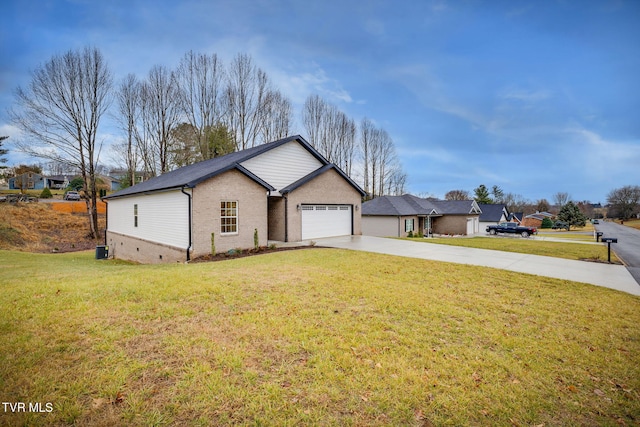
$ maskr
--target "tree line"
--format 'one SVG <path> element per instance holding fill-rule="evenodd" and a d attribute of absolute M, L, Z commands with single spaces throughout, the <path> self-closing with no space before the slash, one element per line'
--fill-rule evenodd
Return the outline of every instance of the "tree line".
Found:
<path fill-rule="evenodd" d="M 481 204 L 504 204 L 512 212 L 522 212 L 526 214 L 548 211 L 554 206 L 561 211 L 567 206 L 569 210 L 577 210 L 587 218 L 597 218 L 600 214 L 595 211 L 594 205 L 588 201 L 574 201 L 568 192 L 558 192 L 553 194 L 553 205 L 546 199 L 539 199 L 533 202 L 520 195 L 509 192 L 505 193 L 499 186 L 493 185 L 490 190 L 485 184 L 481 184 L 473 190 L 473 196 L 468 190 L 451 190 L 445 194 L 445 200 L 474 200 Z M 607 195 L 607 216 L 613 218 L 628 219 L 640 215 L 640 185 L 627 185 L 611 190 Z"/>
<path fill-rule="evenodd" d="M 249 55 L 240 53 L 226 66 L 216 54 L 205 54 L 188 51 L 174 70 L 160 64 L 153 66 L 143 79 L 130 73 L 117 83 L 104 57 L 98 48 L 86 47 L 54 56 L 35 69 L 27 86 L 16 88 L 14 105 L 9 111 L 10 120 L 26 137 L 15 145 L 23 152 L 79 171 L 85 183 L 84 192 L 90 219 L 90 233 L 97 238 L 96 173 L 103 145 L 98 128 L 107 112 L 116 120 L 121 133 L 121 142 L 113 150 L 118 162 L 126 170 L 125 185 L 135 185 L 137 172 L 156 176 L 176 168 L 276 140 L 298 132 L 293 132 L 294 114 L 291 101 L 272 83 L 265 71 L 258 67 Z M 321 154 L 359 182 L 370 197 L 403 193 L 407 178 L 398 160 L 393 140 L 387 132 L 365 117 L 359 124 L 316 94 L 306 100 L 301 116 L 308 140 Z"/>

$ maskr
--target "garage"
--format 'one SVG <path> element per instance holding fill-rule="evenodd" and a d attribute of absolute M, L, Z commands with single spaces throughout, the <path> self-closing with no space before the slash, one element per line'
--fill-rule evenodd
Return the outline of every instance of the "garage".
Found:
<path fill-rule="evenodd" d="M 307 204 L 301 206 L 302 216 L 302 240 L 345 235 L 352 235 L 352 205 L 315 205 Z"/>

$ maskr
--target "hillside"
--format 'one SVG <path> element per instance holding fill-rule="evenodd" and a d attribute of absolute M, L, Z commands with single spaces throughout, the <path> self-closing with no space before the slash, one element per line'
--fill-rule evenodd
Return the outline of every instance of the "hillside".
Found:
<path fill-rule="evenodd" d="M 88 238 L 88 221 L 86 213 L 59 212 L 58 208 L 54 211 L 52 203 L 9 204 L 0 202 L 0 249 L 8 249 L 33 252 L 65 252 L 90 249 L 101 243 L 102 239 L 97 241 Z M 105 215 L 100 215 L 101 237 L 105 224 Z"/>

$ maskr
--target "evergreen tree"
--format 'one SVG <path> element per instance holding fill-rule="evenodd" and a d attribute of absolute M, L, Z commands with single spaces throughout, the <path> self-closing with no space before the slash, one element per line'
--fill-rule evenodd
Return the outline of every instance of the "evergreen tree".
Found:
<path fill-rule="evenodd" d="M 577 205 L 570 201 L 561 208 L 561 209 L 558 215 L 558 220 L 565 222 L 570 226 L 578 226 L 582 227 L 586 224 L 587 218 L 580 211 Z"/>
<path fill-rule="evenodd" d="M 492 204 L 493 200 L 491 199 L 489 191 L 485 185 L 481 184 L 480 186 L 475 189 L 474 190 L 475 197 L 474 198 L 475 201 L 480 204 Z"/>

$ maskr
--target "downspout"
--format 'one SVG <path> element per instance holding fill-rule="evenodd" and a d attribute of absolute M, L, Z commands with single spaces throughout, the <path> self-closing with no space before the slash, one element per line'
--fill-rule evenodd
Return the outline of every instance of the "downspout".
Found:
<path fill-rule="evenodd" d="M 192 245 L 192 198 L 191 194 L 185 191 L 185 186 L 181 187 L 181 192 L 186 195 L 187 195 L 188 199 L 188 235 L 189 243 L 187 249 L 186 257 L 186 261 L 189 262 L 190 260 L 190 252 Z"/>
<path fill-rule="evenodd" d="M 107 245 L 107 241 L 108 221 L 108 205 L 107 200 L 106 200 L 102 198 L 100 199 L 104 204 L 105 202 L 105 223 L 104 238 L 104 242 L 105 246 Z"/>
<path fill-rule="evenodd" d="M 284 237 L 285 237 L 284 241 L 287 242 L 288 242 L 288 196 L 285 194 L 283 194 L 283 196 L 285 203 L 285 229 Z"/>

